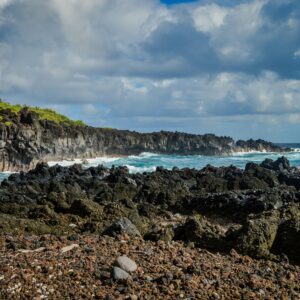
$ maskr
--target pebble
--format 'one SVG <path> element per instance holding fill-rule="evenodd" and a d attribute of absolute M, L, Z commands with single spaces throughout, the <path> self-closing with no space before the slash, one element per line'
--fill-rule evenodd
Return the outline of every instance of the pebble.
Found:
<path fill-rule="evenodd" d="M 64 253 L 72 250 L 79 247 L 79 245 L 77 244 L 71 244 L 71 245 L 64 247 L 61 249 L 61 253 Z"/>
<path fill-rule="evenodd" d="M 116 280 L 124 280 L 128 279 L 130 275 L 128 274 L 130 273 L 128 273 L 122 269 L 118 267 L 113 267 L 112 274 L 113 278 Z"/>
<path fill-rule="evenodd" d="M 128 256 L 122 255 L 124 256 L 119 256 L 116 261 L 116 265 L 122 269 L 127 272 L 132 272 L 136 271 L 137 267 L 137 265 L 134 261 L 127 257 Z"/>

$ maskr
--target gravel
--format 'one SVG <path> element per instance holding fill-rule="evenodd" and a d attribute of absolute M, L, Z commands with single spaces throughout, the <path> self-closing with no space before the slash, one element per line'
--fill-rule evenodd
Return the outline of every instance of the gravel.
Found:
<path fill-rule="evenodd" d="M 1 235 L 0 240 L 0 299 L 122 299 L 243 299 L 300 299 L 300 267 L 283 262 L 278 263 L 266 260 L 256 260 L 247 256 L 243 256 L 232 250 L 229 255 L 224 255 L 186 246 L 181 242 L 153 242 L 130 238 L 126 235 L 114 237 L 91 235 L 79 235 L 76 243 L 80 246 L 65 252 L 60 251 L 73 244 L 67 237 L 59 237 L 51 235 L 37 236 L 9 236 Z M 137 269 L 125 280 L 115 281 L 111 275 L 112 269 L 120 271 L 114 265 L 117 258 L 124 255 L 138 263 Z M 34 250 L 20 253 L 19 249 Z M 13 241 L 15 248 L 9 247 Z M 43 247 L 43 251 L 33 251 Z"/>

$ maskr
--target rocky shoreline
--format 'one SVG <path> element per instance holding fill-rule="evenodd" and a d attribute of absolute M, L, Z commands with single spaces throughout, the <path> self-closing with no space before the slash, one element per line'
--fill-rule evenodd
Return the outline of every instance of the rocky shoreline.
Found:
<path fill-rule="evenodd" d="M 213 251 L 229 252 L 233 247 L 241 253 L 260 258 L 279 260 L 283 257 L 288 257 L 292 262 L 300 263 L 300 256 L 298 251 L 300 215 L 300 172 L 297 168 L 291 167 L 286 159 L 282 157 L 276 161 L 266 160 L 260 164 L 248 163 L 244 171 L 233 166 L 216 168 L 209 165 L 202 170 L 190 169 L 178 169 L 168 170 L 158 167 L 154 173 L 130 174 L 126 167 L 116 167 L 108 168 L 101 166 L 86 169 L 79 165 L 68 167 L 57 166 L 50 167 L 44 163 L 38 164 L 36 168 L 26 173 L 14 174 L 0 184 L 0 232 L 19 234 L 51 234 L 63 235 L 75 233 L 92 233 L 114 235 L 124 232 L 131 235 L 142 237 L 147 240 L 182 240 Z"/>
<path fill-rule="evenodd" d="M 40 163 L 31 171 L 12 175 L 1 183 L 0 192 L 0 299 L 30 299 L 32 290 L 37 299 L 75 299 L 75 295 L 81 298 L 116 299 L 240 299 L 241 295 L 246 299 L 299 299 L 300 269 L 300 171 L 290 165 L 286 158 L 282 157 L 275 161 L 268 159 L 260 164 L 248 163 L 243 171 L 233 166 L 217 168 L 209 165 L 201 170 L 174 168 L 170 171 L 158 166 L 155 172 L 131 175 L 126 167 L 107 168 L 102 166 L 85 168 L 81 165 L 49 167 L 46 163 Z M 131 271 L 113 263 L 124 254 L 138 266 Z M 164 285 L 173 287 L 165 290 Z"/>
<path fill-rule="evenodd" d="M 141 133 L 133 131 L 112 129 L 108 128 L 96 128 L 88 126 L 72 124 L 56 123 L 52 121 L 39 119 L 39 115 L 25 108 L 24 108 L 17 114 L 9 110 L 0 110 L 0 117 L 3 119 L 0 122 L 0 172 L 9 171 L 13 172 L 26 171 L 32 169 L 41 161 L 60 161 L 65 159 L 86 158 L 93 158 L 108 155 L 137 155 L 143 152 L 148 152 L 164 154 L 195 155 L 229 155 L 235 152 L 262 151 L 271 152 L 283 152 L 292 151 L 292 149 L 280 147 L 269 142 L 262 140 L 235 141 L 229 137 L 219 137 L 212 134 L 199 135 L 177 132 L 171 132 L 165 131 L 149 133 Z"/>

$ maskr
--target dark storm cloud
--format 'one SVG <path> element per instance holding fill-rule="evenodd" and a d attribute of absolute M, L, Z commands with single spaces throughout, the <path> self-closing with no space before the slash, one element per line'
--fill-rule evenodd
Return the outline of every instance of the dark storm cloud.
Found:
<path fill-rule="evenodd" d="M 300 58 L 297 54 L 300 48 L 300 3 L 293 1 L 276 1 L 276 0 L 266 4 L 262 9 L 261 14 L 264 22 L 253 41 L 257 46 L 257 50 L 260 54 L 257 59 L 256 64 L 256 69 L 262 68 L 274 71 L 281 76 L 287 78 L 299 78 L 300 74 Z"/>
<path fill-rule="evenodd" d="M 190 15 L 181 13 L 179 22 L 163 22 L 151 34 L 149 38 L 141 43 L 141 51 L 151 64 L 151 68 L 147 68 L 147 72 L 138 72 L 132 75 L 158 78 L 169 77 L 188 77 L 203 73 L 234 72 L 243 72 L 247 74 L 259 75 L 262 71 L 272 71 L 284 78 L 300 78 L 300 55 L 296 55 L 300 47 L 300 4 L 290 3 L 283 1 L 273 1 L 261 6 L 261 11 L 251 19 L 238 18 L 241 9 L 230 10 L 224 19 L 222 26 L 210 32 L 202 32 L 196 29 Z M 221 51 L 226 45 L 233 48 L 232 55 L 223 55 Z M 253 22 L 257 22 L 256 28 L 249 34 Z M 164 68 L 168 61 L 174 68 Z M 244 52 L 249 52 L 243 57 L 239 57 Z"/>
<path fill-rule="evenodd" d="M 176 70 L 173 70 L 173 73 L 168 76 L 177 77 L 191 76 L 203 72 L 212 71 L 218 69 L 219 62 L 214 49 L 210 45 L 208 36 L 196 30 L 191 20 L 189 19 L 184 22 L 180 22 L 175 24 L 168 22 L 163 23 L 153 32 L 148 40 L 142 44 L 142 48 L 147 54 L 153 62 L 160 64 L 168 61 L 172 61 L 176 60 L 180 62 L 178 65 Z"/>

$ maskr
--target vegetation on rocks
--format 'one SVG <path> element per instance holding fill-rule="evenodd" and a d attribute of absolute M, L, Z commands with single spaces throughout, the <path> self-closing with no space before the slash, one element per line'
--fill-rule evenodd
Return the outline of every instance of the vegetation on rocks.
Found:
<path fill-rule="evenodd" d="M 40 120 L 45 120 L 54 122 L 58 124 L 71 125 L 85 126 L 84 122 L 77 120 L 72 120 L 65 116 L 51 109 L 46 108 L 34 107 L 23 105 L 16 104 L 16 105 L 11 104 L 0 99 L 0 122 L 2 122 L 6 125 L 12 125 L 14 120 L 17 120 L 16 117 L 19 117 L 23 109 L 24 110 L 35 113 Z"/>

